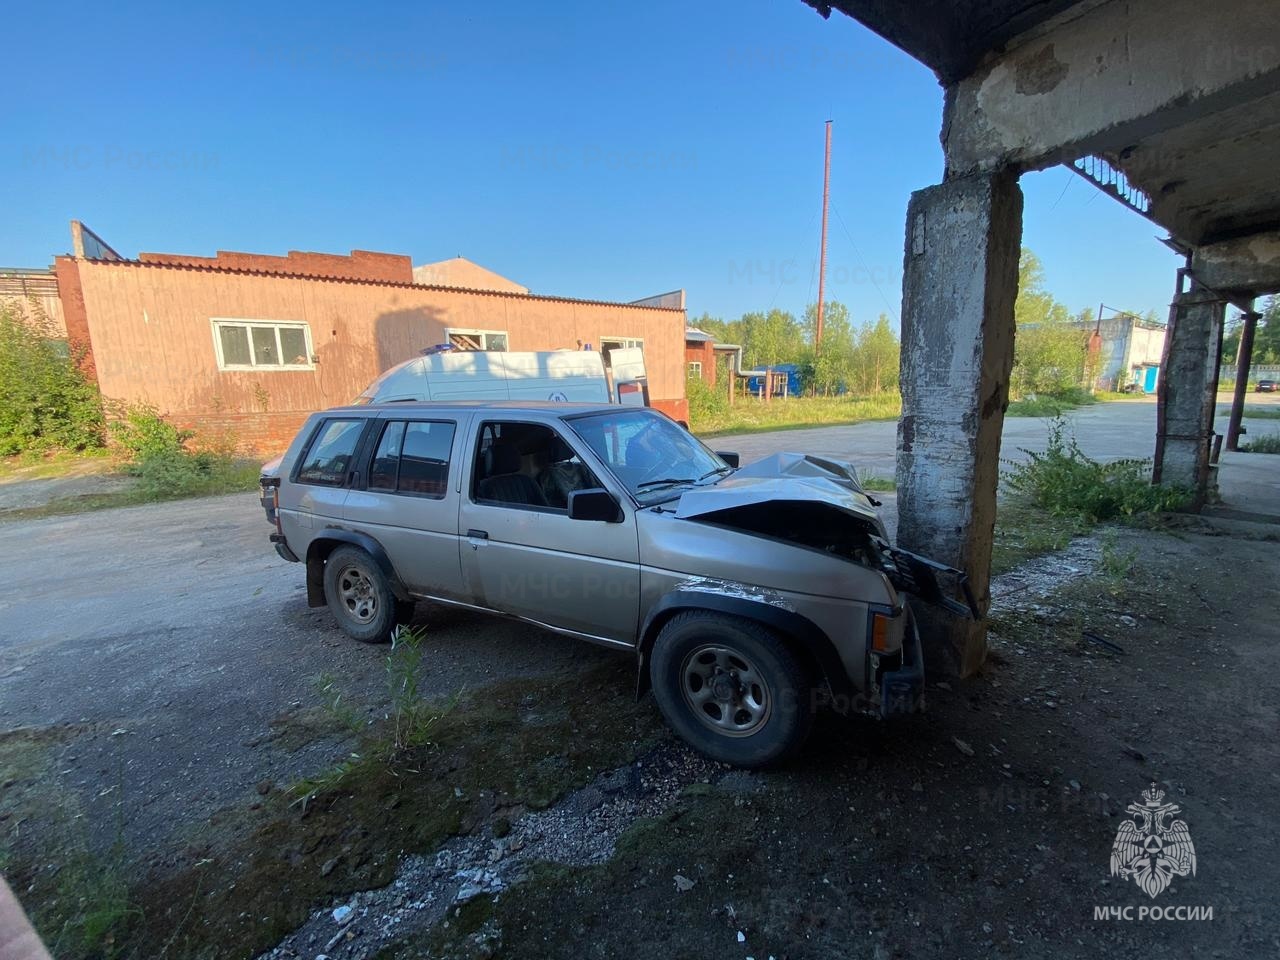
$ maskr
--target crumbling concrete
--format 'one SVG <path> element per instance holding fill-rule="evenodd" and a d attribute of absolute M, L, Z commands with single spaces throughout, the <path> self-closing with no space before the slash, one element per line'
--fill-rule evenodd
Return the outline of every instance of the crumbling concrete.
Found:
<path fill-rule="evenodd" d="M 1210 5 L 1197 0 L 1165 0 L 1142 3 L 1109 2 L 1082 4 L 1028 30 L 948 90 L 944 131 L 949 175 L 1016 164 L 1020 169 L 1041 168 L 1091 153 L 1121 150 L 1163 131 L 1213 116 L 1228 106 L 1275 93 L 1280 86 L 1280 45 L 1275 44 L 1275 11 L 1271 5 L 1236 0 Z M 1166 179 L 1173 179 L 1177 157 L 1157 157 Z"/>
<path fill-rule="evenodd" d="M 1192 254 L 1192 271 L 1197 281 L 1206 287 L 1218 291 L 1237 294 L 1247 299 L 1280 291 L 1280 231 L 1274 231 L 1197 247 Z"/>
<path fill-rule="evenodd" d="M 909 207 L 905 256 L 901 373 L 903 409 L 898 438 L 899 543 L 968 572 L 981 610 L 986 611 L 1001 438 L 1013 354 L 1014 316 L 1021 231 L 1022 195 L 1013 172 L 1001 172 L 958 179 L 914 193 Z M 979 668 L 985 655 L 985 627 L 930 608 L 915 610 L 926 642 L 926 661 L 933 670 L 966 675 Z"/>
<path fill-rule="evenodd" d="M 1210 452 L 1215 410 L 1219 355 L 1226 304 L 1217 295 L 1200 288 L 1178 294 L 1172 307 L 1158 387 L 1157 431 L 1153 477 L 1156 482 L 1190 488 L 1195 491 L 1195 508 L 1203 505 L 1208 488 Z"/>

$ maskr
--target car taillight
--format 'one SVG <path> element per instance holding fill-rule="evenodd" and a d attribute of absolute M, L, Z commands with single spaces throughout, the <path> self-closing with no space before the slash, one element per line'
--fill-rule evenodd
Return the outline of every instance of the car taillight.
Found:
<path fill-rule="evenodd" d="M 283 531 L 280 511 L 279 492 L 279 485 L 278 483 L 272 487 L 273 508 L 272 511 L 274 517 L 277 533 L 283 536 Z"/>

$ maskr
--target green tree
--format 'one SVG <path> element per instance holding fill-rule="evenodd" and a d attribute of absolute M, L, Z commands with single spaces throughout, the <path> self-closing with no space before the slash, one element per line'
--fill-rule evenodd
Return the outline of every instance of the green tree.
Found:
<path fill-rule="evenodd" d="M 101 445 L 104 440 L 104 423 L 100 397 L 95 386 L 84 377 L 77 364 L 78 357 L 70 353 L 65 342 L 57 338 L 48 320 L 33 304 L 33 314 L 28 318 L 16 301 L 0 301 L 0 455 L 54 448 L 78 450 Z"/>
<path fill-rule="evenodd" d="M 770 367 L 799 360 L 802 352 L 802 332 L 794 315 L 775 308 L 765 313 L 748 313 L 741 318 L 741 344 L 744 348 L 745 360 L 750 367 Z"/>
<path fill-rule="evenodd" d="M 1080 388 L 1084 380 L 1087 354 L 1088 332 L 1072 324 L 1070 312 L 1045 289 L 1043 264 L 1035 254 L 1023 247 L 1019 267 L 1019 289 L 1015 307 L 1016 332 L 1013 370 L 1011 376 L 1011 392 L 1016 398 L 1032 394 L 1061 395 Z"/>
<path fill-rule="evenodd" d="M 1251 361 L 1251 365 L 1268 364 L 1280 364 L 1280 296 L 1270 296 L 1262 306 L 1261 315 L 1256 327 Z M 1243 323 L 1243 315 L 1237 314 L 1229 323 L 1222 350 L 1223 363 L 1234 364 L 1237 358 Z"/>
<path fill-rule="evenodd" d="M 806 309 L 803 322 L 807 352 L 808 381 L 813 392 L 828 395 L 848 385 L 852 376 L 856 341 L 847 306 L 837 301 L 824 303 L 823 320 L 823 337 L 820 345 L 816 343 L 816 304 L 810 304 Z"/>
<path fill-rule="evenodd" d="M 896 389 L 898 383 L 901 346 L 887 316 L 881 313 L 875 323 L 863 327 L 859 334 L 857 348 L 857 361 L 861 369 L 861 384 L 864 393 L 878 394 Z"/>

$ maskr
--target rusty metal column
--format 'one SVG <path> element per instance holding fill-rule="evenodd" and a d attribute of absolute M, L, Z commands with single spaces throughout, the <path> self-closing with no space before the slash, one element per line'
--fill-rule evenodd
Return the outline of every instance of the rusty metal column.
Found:
<path fill-rule="evenodd" d="M 1237 451 L 1246 394 L 1257 322 L 1261 315 L 1253 310 L 1242 313 L 1243 323 L 1236 361 L 1236 379 L 1230 416 L 1225 443 L 1227 451 Z"/>

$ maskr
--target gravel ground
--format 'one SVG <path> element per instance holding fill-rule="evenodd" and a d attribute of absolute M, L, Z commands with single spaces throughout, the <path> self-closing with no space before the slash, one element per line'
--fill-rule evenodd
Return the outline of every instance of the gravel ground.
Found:
<path fill-rule="evenodd" d="M 336 675 L 356 703 L 385 703 L 384 647 L 357 644 L 338 631 L 328 611 L 306 606 L 302 566 L 281 561 L 267 543 L 268 527 L 253 493 L 0 525 L 0 570 L 7 587 L 0 601 L 0 729 L 76 725 L 85 731 L 59 763 L 63 785 L 90 799 L 89 815 L 114 821 L 117 802 L 126 805 L 125 840 L 132 849 L 152 849 L 188 823 L 253 794 L 260 782 L 287 783 L 331 763 L 334 741 L 322 735 L 299 747 L 296 727 L 315 723 L 317 697 L 312 678 L 325 671 Z M 511 622 L 458 611 L 430 608 L 424 622 L 432 638 L 424 694 L 434 697 L 506 677 L 545 675 L 600 661 L 608 652 Z"/>

